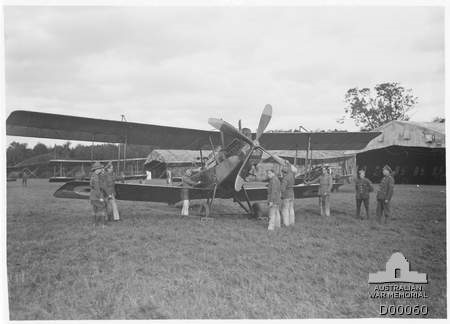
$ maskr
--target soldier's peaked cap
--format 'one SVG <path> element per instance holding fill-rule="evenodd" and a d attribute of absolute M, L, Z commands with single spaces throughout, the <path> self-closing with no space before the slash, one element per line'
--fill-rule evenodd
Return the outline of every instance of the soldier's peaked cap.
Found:
<path fill-rule="evenodd" d="M 95 164 L 94 162 L 91 168 L 91 171 L 95 171 L 95 170 L 103 168 L 102 164 L 100 162 L 96 161 Z"/>

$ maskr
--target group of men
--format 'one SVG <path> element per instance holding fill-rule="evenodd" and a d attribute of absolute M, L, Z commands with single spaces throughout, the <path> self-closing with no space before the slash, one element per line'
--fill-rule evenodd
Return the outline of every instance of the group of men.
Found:
<path fill-rule="evenodd" d="M 392 170 L 388 164 L 383 167 L 383 177 L 378 188 L 376 196 L 377 201 L 376 218 L 379 223 L 387 223 L 387 219 L 391 217 L 390 203 L 393 196 L 394 188 L 394 179 L 392 176 Z M 365 177 L 365 169 L 359 169 L 357 178 L 355 180 L 356 215 L 356 218 L 361 219 L 361 206 L 363 203 L 366 211 L 366 218 L 370 219 L 369 209 L 370 193 L 374 191 L 373 185 L 371 181 Z M 333 185 L 333 180 L 328 168 L 324 166 L 323 172 L 319 180 L 319 198 L 320 212 L 321 216 L 330 216 L 330 195 Z"/>
<path fill-rule="evenodd" d="M 281 220 L 286 227 L 295 224 L 294 199 L 294 191 L 293 187 L 295 184 L 295 177 L 293 168 L 287 161 L 282 170 L 283 175 L 281 181 L 275 173 L 274 169 L 267 170 L 267 174 L 269 179 L 268 190 L 269 220 L 268 230 L 272 231 L 276 228 L 281 227 Z M 280 214 L 280 206 L 281 208 L 281 217 Z"/>
<path fill-rule="evenodd" d="M 109 221 L 118 221 L 120 218 L 115 199 L 116 192 L 115 191 L 115 180 L 113 170 L 113 165 L 109 161 L 105 167 L 99 162 L 95 162 L 91 167 L 92 174 L 90 180 L 90 202 L 93 208 L 94 224 L 96 226 L 100 224 L 105 225 Z"/>
<path fill-rule="evenodd" d="M 281 227 L 280 214 L 280 204 L 281 206 L 281 218 L 284 225 L 289 226 L 295 224 L 294 201 L 294 192 L 293 187 L 295 183 L 295 177 L 291 166 L 287 163 L 282 169 L 283 175 L 281 182 L 273 169 L 268 170 L 269 183 L 268 188 L 269 222 L 268 230 L 273 231 L 276 227 Z M 376 215 L 378 223 L 387 223 L 387 219 L 391 217 L 390 203 L 393 196 L 394 188 L 394 180 L 392 176 L 392 169 L 386 164 L 383 168 L 383 178 L 379 186 L 376 197 L 377 203 Z M 333 179 L 328 166 L 325 165 L 322 169 L 322 174 L 319 178 L 319 187 L 318 191 L 320 215 L 330 217 L 330 197 L 333 187 Z M 365 178 L 365 170 L 361 169 L 355 182 L 356 206 L 356 217 L 362 219 L 360 215 L 361 207 L 363 203 L 366 211 L 366 218 L 369 219 L 369 202 L 370 194 L 373 190 L 373 186 L 369 179 Z"/>
<path fill-rule="evenodd" d="M 389 165 L 385 165 L 382 170 L 383 176 L 378 189 L 376 196 L 377 201 L 376 216 L 378 223 L 387 223 L 388 218 L 391 218 L 391 211 L 390 204 L 394 191 L 394 179 L 392 175 L 392 170 Z M 373 186 L 370 180 L 365 177 L 365 169 L 358 170 L 358 176 L 355 181 L 356 203 L 356 217 L 359 219 L 363 219 L 360 215 L 361 204 L 363 203 L 366 211 L 366 219 L 370 218 L 369 208 L 370 192 L 373 192 Z"/>
<path fill-rule="evenodd" d="M 287 227 L 295 224 L 294 200 L 295 168 L 288 161 L 282 168 L 281 182 L 274 169 L 267 170 L 267 174 L 269 179 L 268 190 L 269 220 L 268 230 L 272 231 L 276 228 L 280 228 L 282 224 Z M 104 225 L 109 221 L 115 221 L 120 219 L 115 199 L 115 183 L 113 171 L 113 166 L 110 161 L 105 167 L 99 162 L 95 162 L 91 169 L 92 173 L 90 181 L 90 202 L 93 208 L 95 225 Z M 391 175 L 392 169 L 386 164 L 383 169 L 383 177 L 377 192 L 377 208 L 376 213 L 378 222 L 386 223 L 390 215 L 390 202 L 393 196 L 394 180 Z M 318 191 L 320 215 L 330 217 L 330 197 L 333 187 L 333 179 L 328 166 L 323 166 L 322 174 L 319 178 L 319 187 Z M 361 169 L 355 182 L 356 206 L 356 217 L 360 218 L 361 205 L 364 204 L 367 219 L 369 219 L 369 202 L 370 194 L 373 190 L 373 185 L 365 176 L 365 170 Z M 188 187 L 196 184 L 190 182 L 190 173 L 183 178 L 183 189 L 180 196 L 183 202 L 182 215 L 188 215 L 189 206 Z"/>
<path fill-rule="evenodd" d="M 281 226 L 280 217 L 285 226 L 290 226 L 295 223 L 294 200 L 295 171 L 293 165 L 292 167 L 288 161 L 281 169 L 283 174 L 281 182 L 273 169 L 268 170 L 267 174 L 269 179 L 268 190 L 269 220 L 268 230 L 272 231 L 276 228 Z M 333 186 L 333 180 L 328 167 L 326 166 L 322 168 L 322 174 L 319 179 L 319 204 L 321 216 L 330 216 L 330 196 Z M 280 205 L 281 207 L 281 218 L 280 215 Z"/>

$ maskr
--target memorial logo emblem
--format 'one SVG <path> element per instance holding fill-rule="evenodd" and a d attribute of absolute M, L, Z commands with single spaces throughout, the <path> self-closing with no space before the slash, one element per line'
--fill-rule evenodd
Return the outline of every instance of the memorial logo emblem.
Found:
<path fill-rule="evenodd" d="M 380 301 L 379 310 L 379 315 L 386 316 L 427 316 L 429 311 L 428 305 L 426 301 L 429 297 L 428 292 L 424 289 L 424 285 L 428 283 L 427 274 L 410 270 L 410 265 L 408 261 L 401 252 L 395 252 L 389 259 L 386 264 L 385 270 L 373 273 L 369 273 L 369 278 L 368 282 L 371 288 L 369 291 L 369 299 Z"/>
<path fill-rule="evenodd" d="M 425 273 L 421 273 L 414 271 L 410 271 L 410 265 L 408 261 L 401 252 L 395 252 L 390 258 L 387 262 L 385 271 L 381 271 L 374 273 L 369 274 L 369 284 L 384 283 L 403 282 L 407 283 L 411 283 L 424 284 L 428 283 L 427 276 Z"/>

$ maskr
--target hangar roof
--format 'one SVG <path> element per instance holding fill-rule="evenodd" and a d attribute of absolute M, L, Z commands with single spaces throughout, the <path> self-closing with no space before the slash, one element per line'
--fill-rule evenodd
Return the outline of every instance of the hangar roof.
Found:
<path fill-rule="evenodd" d="M 404 122 L 402 123 L 407 123 L 421 127 L 427 129 L 429 129 L 442 134 L 445 135 L 445 123 L 433 122 Z"/>
<path fill-rule="evenodd" d="M 364 149 L 358 152 L 363 152 L 395 145 L 409 147 L 436 148 L 445 148 L 445 123 L 431 122 L 394 121 L 388 123 L 375 130 L 383 133 L 371 141 Z"/>

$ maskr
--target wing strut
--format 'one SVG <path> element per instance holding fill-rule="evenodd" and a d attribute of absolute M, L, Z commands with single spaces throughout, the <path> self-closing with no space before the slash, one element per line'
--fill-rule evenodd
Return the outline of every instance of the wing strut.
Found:
<path fill-rule="evenodd" d="M 217 182 L 214 186 L 214 187 L 213 191 L 212 196 L 209 202 L 209 211 L 211 214 L 212 209 L 212 206 L 216 195 L 217 187 Z M 209 216 L 208 214 L 207 216 Z"/>
<path fill-rule="evenodd" d="M 91 162 L 93 162 L 94 156 L 94 144 L 95 136 L 93 133 L 92 137 L 91 148 Z"/>
<path fill-rule="evenodd" d="M 211 148 L 213 155 L 214 159 L 218 165 L 219 162 L 216 156 L 215 151 L 215 150 L 211 137 L 209 137 L 210 142 L 211 146 Z"/>
<path fill-rule="evenodd" d="M 248 194 L 243 185 L 241 190 L 245 191 L 244 192 L 244 195 L 247 203 L 248 205 L 248 210 L 247 208 L 241 201 L 238 197 L 236 191 L 234 194 L 234 201 L 238 203 L 241 208 L 248 214 L 251 215 L 253 211 Z"/>
<path fill-rule="evenodd" d="M 121 160 L 120 145 L 122 144 L 118 143 L 118 153 L 117 168 L 117 175 L 120 175 L 120 158 Z"/>
<path fill-rule="evenodd" d="M 247 192 L 245 188 L 243 187 L 245 186 L 242 186 L 242 190 L 243 190 L 245 195 L 246 201 L 249 207 L 250 213 L 251 214 L 253 210 L 251 206 L 250 200 Z"/>
<path fill-rule="evenodd" d="M 234 201 L 238 203 L 241 208 L 248 214 L 251 212 L 247 209 L 248 208 L 244 206 L 237 196 L 236 192 L 234 195 Z"/>
<path fill-rule="evenodd" d="M 126 170 L 126 155 L 128 138 L 128 132 L 126 127 L 125 139 L 124 144 L 123 161 L 123 170 L 125 176 Z M 127 122 L 126 118 L 124 114 L 122 114 L 121 117 L 121 121 L 126 123 Z M 120 160 L 119 163 L 120 165 Z"/>

